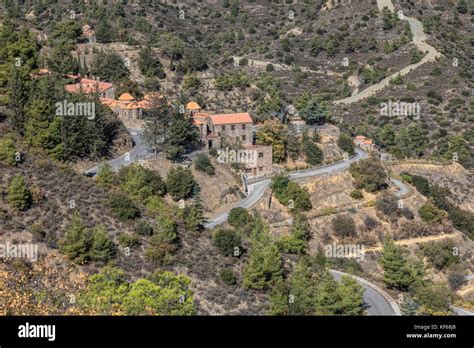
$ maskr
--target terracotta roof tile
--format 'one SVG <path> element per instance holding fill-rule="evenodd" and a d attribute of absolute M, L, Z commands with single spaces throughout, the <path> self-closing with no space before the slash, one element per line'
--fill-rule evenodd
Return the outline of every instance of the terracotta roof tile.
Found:
<path fill-rule="evenodd" d="M 237 113 L 233 114 L 225 114 L 211 115 L 210 117 L 213 123 L 216 125 L 234 124 L 253 123 L 253 121 L 249 113 Z"/>

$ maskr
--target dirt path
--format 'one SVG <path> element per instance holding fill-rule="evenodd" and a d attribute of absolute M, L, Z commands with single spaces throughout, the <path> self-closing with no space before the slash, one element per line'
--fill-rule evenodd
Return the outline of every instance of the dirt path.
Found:
<path fill-rule="evenodd" d="M 417 238 L 403 239 L 395 241 L 395 244 L 401 246 L 409 246 L 414 244 L 431 242 L 432 241 L 436 241 L 449 238 L 453 238 L 459 236 L 458 233 L 454 232 L 455 233 L 446 234 L 442 234 L 434 236 L 419 237 Z M 372 252 L 381 251 L 382 249 L 382 245 L 378 245 L 380 246 L 365 248 L 365 252 Z"/>
<path fill-rule="evenodd" d="M 276 71 L 290 71 L 294 68 L 289 65 L 267 61 L 258 60 L 247 58 L 248 62 L 248 66 L 264 70 L 268 64 L 274 65 L 273 66 Z M 307 67 L 301 66 L 297 67 L 303 72 L 318 74 L 322 74 L 330 76 L 342 76 L 342 75 L 329 70 L 325 71 L 321 70 L 313 70 Z M 237 64 L 243 57 L 233 56 L 234 62 Z"/>
<path fill-rule="evenodd" d="M 418 49 L 426 54 L 419 63 L 412 64 L 407 66 L 401 70 L 385 78 L 379 82 L 349 97 L 334 101 L 334 104 L 350 104 L 367 98 L 372 96 L 389 85 L 391 80 L 399 75 L 403 76 L 422 65 L 428 62 L 433 61 L 442 55 L 433 47 L 427 44 L 425 41 L 427 37 L 424 32 L 422 23 L 415 18 L 403 16 L 403 20 L 407 20 L 410 26 L 413 36 L 412 43 L 416 45 Z M 377 4 L 380 11 L 385 7 L 393 11 L 395 10 L 391 0 L 377 0 Z"/>

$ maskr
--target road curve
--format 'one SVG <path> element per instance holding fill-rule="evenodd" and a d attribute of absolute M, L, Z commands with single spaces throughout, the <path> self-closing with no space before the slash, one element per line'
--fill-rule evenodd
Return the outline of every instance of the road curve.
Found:
<path fill-rule="evenodd" d="M 422 65 L 428 62 L 433 61 L 442 55 L 436 49 L 425 42 L 427 37 L 423 29 L 423 24 L 415 18 L 403 16 L 403 20 L 407 20 L 410 26 L 413 37 L 411 42 L 421 51 L 427 54 L 417 63 L 409 65 L 397 72 L 387 77 L 375 84 L 370 86 L 356 94 L 339 100 L 334 101 L 334 104 L 343 104 L 347 105 L 367 98 L 372 96 L 389 85 L 391 80 L 397 77 L 398 75 L 403 76 Z M 377 0 L 377 4 L 380 11 L 385 7 L 394 12 L 394 7 L 391 0 Z"/>
<path fill-rule="evenodd" d="M 142 132 L 143 134 L 143 129 L 135 128 L 127 128 L 134 142 L 134 146 L 132 150 L 125 154 L 108 161 L 107 162 L 112 168 L 113 171 L 118 171 L 121 167 L 126 166 L 132 163 L 138 158 L 143 159 L 151 155 L 141 138 Z M 84 171 L 84 174 L 88 176 L 92 176 L 96 175 L 99 169 L 100 165 L 98 165 Z"/>
<path fill-rule="evenodd" d="M 349 274 L 339 271 L 330 269 L 330 272 L 336 280 L 340 280 L 343 275 L 345 275 L 353 278 L 363 287 L 365 291 L 363 297 L 364 302 L 367 307 L 366 310 L 368 315 L 373 316 L 378 316 L 383 315 L 388 316 L 401 315 L 400 309 L 397 303 L 390 295 L 374 284 L 362 278 Z"/>
<path fill-rule="evenodd" d="M 366 152 L 356 147 L 356 154 L 347 160 L 338 162 L 325 166 L 305 170 L 291 173 L 288 177 L 292 180 L 301 179 L 326 174 L 331 174 L 342 171 L 348 168 L 352 163 L 365 158 L 369 155 Z M 249 195 L 247 196 L 232 208 L 242 207 L 243 208 L 249 208 L 261 198 L 271 183 L 271 179 L 266 179 L 248 186 Z M 228 212 L 227 212 L 209 220 L 205 225 L 206 228 L 213 228 L 227 220 Z"/>

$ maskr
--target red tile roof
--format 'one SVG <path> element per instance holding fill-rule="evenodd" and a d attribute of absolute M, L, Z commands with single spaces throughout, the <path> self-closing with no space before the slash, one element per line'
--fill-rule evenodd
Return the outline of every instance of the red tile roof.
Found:
<path fill-rule="evenodd" d="M 103 92 L 113 87 L 113 84 L 106 82 L 102 82 L 94 80 L 82 78 L 79 83 L 71 84 L 65 86 L 66 91 L 73 93 L 77 93 L 81 92 L 81 87 L 84 94 L 92 94 L 98 92 L 96 91 Z"/>
<path fill-rule="evenodd" d="M 210 117 L 214 125 L 219 125 L 232 124 L 236 124 L 253 123 L 253 121 L 249 113 L 237 113 L 233 114 L 227 114 L 211 115 Z"/>

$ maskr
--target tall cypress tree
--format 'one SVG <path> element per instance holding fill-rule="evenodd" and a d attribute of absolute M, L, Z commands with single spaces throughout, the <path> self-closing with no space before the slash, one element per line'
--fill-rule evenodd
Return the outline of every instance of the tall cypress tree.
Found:
<path fill-rule="evenodd" d="M 28 98 L 29 88 L 28 77 L 21 70 L 16 67 L 13 67 L 10 77 L 9 84 L 9 106 L 12 112 L 11 115 L 11 120 L 12 124 L 16 131 L 22 135 L 24 135 L 26 124 L 27 118 L 25 108 L 28 102 Z"/>

